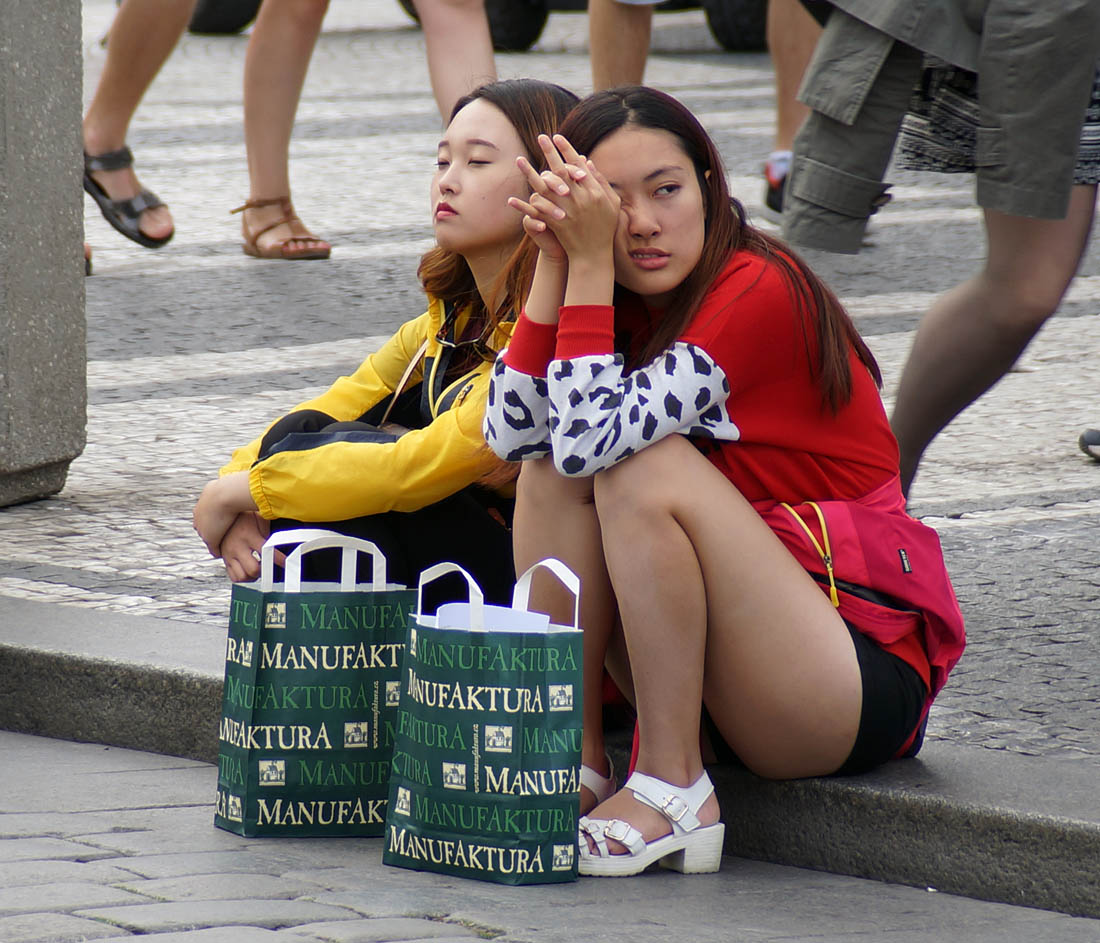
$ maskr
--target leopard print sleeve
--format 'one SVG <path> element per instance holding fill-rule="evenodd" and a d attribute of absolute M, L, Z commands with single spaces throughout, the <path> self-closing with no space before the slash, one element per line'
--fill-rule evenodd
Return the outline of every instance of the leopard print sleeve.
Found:
<path fill-rule="evenodd" d="M 549 407 L 547 381 L 544 377 L 531 376 L 508 367 L 501 355 L 494 365 L 489 387 L 483 430 L 486 441 L 495 454 L 507 461 L 517 461 L 545 456 L 551 451 L 548 423 Z"/>
<path fill-rule="evenodd" d="M 669 434 L 737 441 L 741 431 L 728 417 L 725 406 L 730 390 L 726 375 L 706 351 L 696 345 L 678 342 L 654 361 L 625 376 L 622 355 L 601 354 L 551 362 L 548 379 L 550 405 L 548 425 L 555 464 L 564 475 L 587 476 L 611 466 Z"/>

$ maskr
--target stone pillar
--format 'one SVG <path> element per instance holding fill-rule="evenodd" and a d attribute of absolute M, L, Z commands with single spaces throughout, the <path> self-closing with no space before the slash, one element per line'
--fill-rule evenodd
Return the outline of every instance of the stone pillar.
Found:
<path fill-rule="evenodd" d="M 84 448 L 86 412 L 86 355 L 84 309 L 81 166 L 82 41 L 80 0 L 5 0 L 0 7 L 0 507 L 54 494 L 63 487 L 69 464 Z"/>

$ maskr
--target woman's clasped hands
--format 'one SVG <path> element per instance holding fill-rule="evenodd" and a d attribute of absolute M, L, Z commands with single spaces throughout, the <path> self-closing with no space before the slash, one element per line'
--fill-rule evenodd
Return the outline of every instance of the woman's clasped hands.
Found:
<path fill-rule="evenodd" d="M 212 557 L 222 559 L 230 579 L 234 582 L 241 582 L 259 577 L 259 558 L 262 547 L 270 532 L 270 523 L 259 515 L 249 489 L 247 473 L 242 471 L 225 475 L 208 483 L 202 491 L 193 511 L 193 527 L 203 541 Z M 276 562 L 281 566 L 285 559 L 281 553 L 276 553 Z"/>
<path fill-rule="evenodd" d="M 598 259 L 603 255 L 609 260 L 620 217 L 620 200 L 618 195 L 592 162 L 579 154 L 563 135 L 540 135 L 538 140 L 549 167 L 540 174 L 523 156 L 516 163 L 526 176 L 532 192 L 527 201 L 512 197 L 507 201 L 510 206 L 524 214 L 523 227 L 543 253 L 560 262 Z"/>

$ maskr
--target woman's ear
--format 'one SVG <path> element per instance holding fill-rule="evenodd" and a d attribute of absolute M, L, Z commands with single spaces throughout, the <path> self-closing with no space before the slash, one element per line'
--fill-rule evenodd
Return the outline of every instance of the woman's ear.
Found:
<path fill-rule="evenodd" d="M 704 173 L 704 179 L 708 181 L 709 182 L 711 175 L 712 171 L 708 168 Z"/>

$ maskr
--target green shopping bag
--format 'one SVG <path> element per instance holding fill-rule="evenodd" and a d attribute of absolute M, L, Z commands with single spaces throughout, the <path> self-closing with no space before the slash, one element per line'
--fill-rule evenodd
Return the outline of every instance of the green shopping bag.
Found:
<path fill-rule="evenodd" d="M 507 884 L 536 884 L 576 880 L 582 723 L 582 634 L 578 626 L 580 580 L 561 562 L 550 558 L 532 566 L 517 582 L 511 607 L 485 606 L 482 592 L 469 574 L 452 562 L 436 565 L 421 574 L 417 610 L 408 630 L 383 850 L 383 863 Z M 574 595 L 574 618 L 571 626 L 552 625 L 546 615 L 527 611 L 532 576 L 539 567 L 551 571 Z M 469 602 L 442 604 L 434 617 L 422 614 L 424 585 L 449 572 L 462 573 L 469 586 Z"/>
<path fill-rule="evenodd" d="M 219 766 L 215 826 L 243 835 L 372 836 L 382 835 L 407 623 L 416 595 L 413 589 L 386 583 L 386 561 L 380 550 L 370 542 L 319 529 L 301 529 L 274 533 L 262 548 L 260 581 L 233 585 L 226 653 L 226 669 L 219 737 Z M 341 548 L 340 583 L 301 583 L 302 556 L 323 548 Z M 300 544 L 286 557 L 284 585 L 273 583 L 275 547 L 294 543 Z M 373 583 L 356 585 L 356 566 L 359 552 L 371 555 Z"/>

